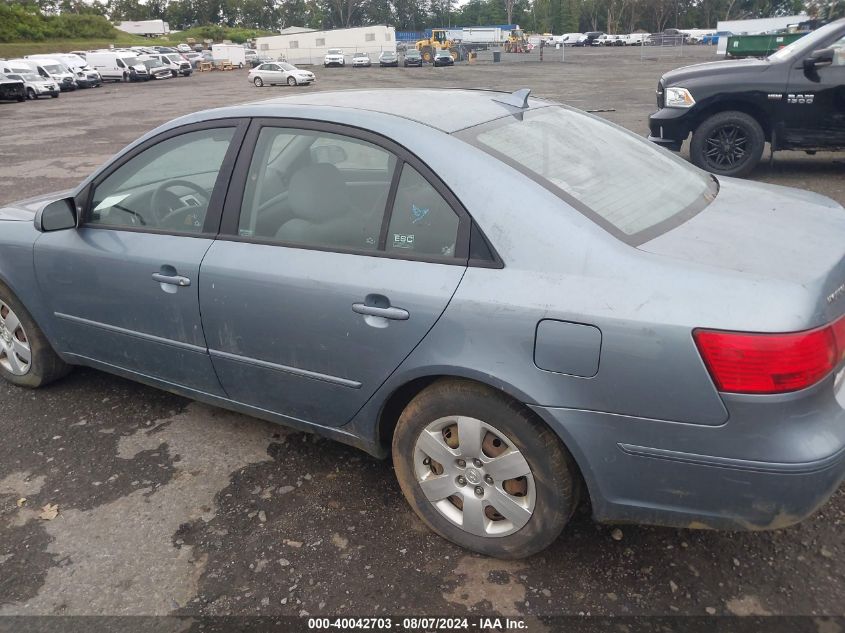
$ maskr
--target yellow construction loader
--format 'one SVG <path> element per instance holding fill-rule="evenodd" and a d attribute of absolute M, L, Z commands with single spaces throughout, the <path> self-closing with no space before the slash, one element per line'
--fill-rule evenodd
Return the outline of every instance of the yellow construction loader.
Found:
<path fill-rule="evenodd" d="M 504 51 L 510 53 L 525 53 L 529 52 L 529 44 L 527 36 L 521 29 L 513 29 L 504 44 Z"/>
<path fill-rule="evenodd" d="M 449 50 L 453 60 L 458 60 L 458 52 L 454 42 L 448 39 L 446 29 L 432 29 L 431 38 L 416 41 L 415 46 L 422 56 L 423 61 L 428 62 L 433 62 L 434 56 L 437 50 Z"/>

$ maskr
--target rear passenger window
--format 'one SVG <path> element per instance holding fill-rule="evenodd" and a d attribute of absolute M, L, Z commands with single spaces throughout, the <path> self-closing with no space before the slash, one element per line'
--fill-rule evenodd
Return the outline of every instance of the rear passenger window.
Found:
<path fill-rule="evenodd" d="M 400 179 L 389 225 L 386 247 L 389 252 L 404 252 L 408 254 L 447 257 L 452 257 L 455 253 L 459 222 L 459 218 L 440 194 L 411 165 L 405 164 Z"/>
<path fill-rule="evenodd" d="M 244 237 L 253 237 L 280 243 L 306 247 L 350 249 L 364 251 L 377 251 L 396 159 L 392 154 L 368 142 L 326 132 L 266 127 L 261 130 L 252 160 L 244 193 L 239 224 L 239 234 Z"/>

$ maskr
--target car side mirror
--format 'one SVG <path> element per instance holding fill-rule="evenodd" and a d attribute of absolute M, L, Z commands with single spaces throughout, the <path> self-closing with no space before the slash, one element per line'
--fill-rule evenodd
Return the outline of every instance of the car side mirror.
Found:
<path fill-rule="evenodd" d="M 803 64 L 805 72 L 814 72 L 817 68 L 831 65 L 833 63 L 835 51 L 833 48 L 824 48 L 812 52 L 809 57 L 805 58 Z"/>
<path fill-rule="evenodd" d="M 75 202 L 73 198 L 64 198 L 49 203 L 43 207 L 37 212 L 34 220 L 36 229 L 42 232 L 47 232 L 70 229 L 77 227 L 77 214 Z"/>

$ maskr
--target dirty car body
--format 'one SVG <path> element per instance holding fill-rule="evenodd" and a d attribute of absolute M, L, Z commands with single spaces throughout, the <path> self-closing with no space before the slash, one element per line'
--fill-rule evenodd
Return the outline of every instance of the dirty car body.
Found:
<path fill-rule="evenodd" d="M 446 378 L 474 383 L 513 403 L 536 428 L 551 430 L 572 460 L 597 520 L 730 529 L 780 528 L 808 516 L 838 488 L 845 471 L 845 389 L 842 385 L 845 300 L 845 212 L 836 202 L 808 192 L 714 177 L 610 123 L 551 102 L 486 91 L 403 90 L 309 94 L 202 112 L 175 120 L 145 135 L 70 192 L 24 201 L 0 210 L 0 289 L 18 298 L 64 363 L 90 366 L 206 402 L 353 444 L 377 456 L 387 456 L 397 420 L 419 393 Z M 353 225 L 322 222 L 314 208 L 352 204 Z M 554 160 L 564 145 L 596 160 L 588 166 Z M 182 148 L 194 155 L 188 172 L 171 153 Z M 592 144 L 614 143 L 619 152 L 582 152 Z M 441 168 L 444 154 L 465 169 Z M 343 178 L 333 199 L 327 182 Z"/>

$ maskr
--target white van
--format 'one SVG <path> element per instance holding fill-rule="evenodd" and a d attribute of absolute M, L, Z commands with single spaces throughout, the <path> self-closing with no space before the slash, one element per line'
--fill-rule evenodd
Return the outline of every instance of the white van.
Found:
<path fill-rule="evenodd" d="M 124 51 L 93 51 L 87 53 L 86 58 L 88 65 L 99 73 L 103 80 L 120 81 L 138 81 L 150 79 L 145 65 L 138 60 L 134 52 Z"/>
<path fill-rule="evenodd" d="M 11 73 L 16 74 L 23 74 L 35 72 L 33 66 L 25 60 L 10 60 L 0 59 L 0 73 L 7 74 Z"/>
<path fill-rule="evenodd" d="M 587 38 L 583 33 L 567 33 L 560 36 L 555 36 L 554 39 L 555 43 L 559 43 L 565 46 L 571 46 L 580 41 Z"/>
<path fill-rule="evenodd" d="M 101 83 L 101 79 L 99 73 L 92 69 L 87 65 L 86 60 L 74 54 L 36 54 L 26 56 L 26 60 L 34 60 L 43 64 L 53 60 L 64 65 L 73 73 L 76 84 L 79 88 L 98 87 Z"/>
<path fill-rule="evenodd" d="M 648 33 L 632 33 L 624 36 L 626 40 L 626 44 L 630 46 L 633 45 L 642 45 L 649 35 Z"/>
<path fill-rule="evenodd" d="M 211 48 L 213 58 L 215 63 L 228 61 L 233 65 L 241 68 L 246 65 L 246 56 L 244 47 L 240 45 L 230 44 L 213 44 Z"/>
<path fill-rule="evenodd" d="M 77 87 L 74 75 L 64 64 L 52 58 L 35 60 L 25 59 L 19 59 L 9 60 L 8 64 L 20 67 L 27 67 L 45 79 L 54 81 L 59 87 L 61 91 L 74 91 Z"/>

